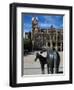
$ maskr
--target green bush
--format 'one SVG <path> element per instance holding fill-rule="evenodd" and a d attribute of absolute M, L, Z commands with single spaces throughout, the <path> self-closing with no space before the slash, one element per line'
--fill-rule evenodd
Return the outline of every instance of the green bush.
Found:
<path fill-rule="evenodd" d="M 32 50 L 32 40 L 30 39 L 26 39 L 22 40 L 24 41 L 24 50 L 32 51 L 30 50 Z"/>

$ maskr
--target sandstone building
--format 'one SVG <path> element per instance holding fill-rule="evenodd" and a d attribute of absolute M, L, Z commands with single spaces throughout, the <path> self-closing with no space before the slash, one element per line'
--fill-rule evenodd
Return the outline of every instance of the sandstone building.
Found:
<path fill-rule="evenodd" d="M 32 20 L 32 31 L 31 36 L 32 40 L 33 48 L 38 49 L 40 49 L 44 47 L 47 47 L 47 44 L 50 43 L 50 47 L 53 46 L 56 50 L 61 51 L 63 51 L 63 29 L 58 29 L 54 28 L 51 24 L 51 27 L 49 28 L 40 28 L 38 24 L 38 18 L 37 17 L 33 17 Z"/>
<path fill-rule="evenodd" d="M 32 20 L 32 32 L 26 33 L 25 34 L 25 38 L 28 38 L 28 35 L 32 41 L 32 49 L 39 49 L 46 48 L 48 43 L 50 43 L 50 47 L 52 47 L 53 46 L 56 50 L 61 51 L 63 51 L 63 29 L 57 29 L 53 27 L 53 26 L 52 24 L 50 28 L 43 28 L 39 27 L 39 23 L 37 22 L 39 22 L 37 17 L 33 17 Z M 31 33 L 31 34 L 30 35 L 30 33 Z"/>

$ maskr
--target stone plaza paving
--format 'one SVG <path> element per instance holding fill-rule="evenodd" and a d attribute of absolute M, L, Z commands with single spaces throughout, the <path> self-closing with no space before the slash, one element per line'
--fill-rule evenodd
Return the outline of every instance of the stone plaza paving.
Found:
<path fill-rule="evenodd" d="M 34 62 L 36 55 L 37 52 L 39 53 L 39 51 L 36 51 L 35 52 L 31 52 L 30 54 L 23 57 L 23 75 L 34 75 L 41 74 L 41 67 L 38 59 L 35 63 L 35 60 Z M 63 72 L 63 52 L 59 52 L 61 58 L 59 71 L 62 72 Z M 45 74 L 47 74 L 47 68 L 45 64 Z M 45 58 L 46 55 L 46 52 L 42 54 Z"/>

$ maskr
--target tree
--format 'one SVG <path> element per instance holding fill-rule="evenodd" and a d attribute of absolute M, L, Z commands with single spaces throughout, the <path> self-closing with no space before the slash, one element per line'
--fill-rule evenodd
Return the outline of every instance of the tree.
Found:
<path fill-rule="evenodd" d="M 28 52 L 32 50 L 32 40 L 30 39 L 24 39 L 24 51 L 28 51 Z"/>

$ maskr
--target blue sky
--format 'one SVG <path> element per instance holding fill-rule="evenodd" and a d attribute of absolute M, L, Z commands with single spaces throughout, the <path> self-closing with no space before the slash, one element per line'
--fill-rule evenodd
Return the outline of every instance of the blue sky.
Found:
<path fill-rule="evenodd" d="M 27 32 L 31 32 L 32 30 L 32 19 L 33 17 L 37 17 L 39 22 L 39 27 L 44 28 L 50 28 L 52 24 L 53 26 L 53 27 L 58 29 L 63 28 L 63 15 L 37 15 L 27 14 L 23 14 L 22 18 L 23 20 L 23 31 Z"/>

